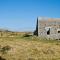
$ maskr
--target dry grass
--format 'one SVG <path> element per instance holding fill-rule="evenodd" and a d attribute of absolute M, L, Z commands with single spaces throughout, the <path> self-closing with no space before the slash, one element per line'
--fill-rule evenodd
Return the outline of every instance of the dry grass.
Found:
<path fill-rule="evenodd" d="M 30 37 L 24 37 L 22 36 L 22 37 L 0 37 L 0 56 L 3 57 L 4 59 L 6 59 L 6 60 L 60 60 L 60 42 L 59 41 L 55 41 L 53 40 L 53 41 L 49 41 L 50 40 L 42 39 L 34 36 L 34 37 L 33 36 L 30 36 Z M 3 51 L 2 48 L 7 46 L 10 47 L 10 49 L 5 48 Z M 2 52 L 6 52 L 6 53 L 2 53 Z M 7 50 L 6 49 L 7 49 Z M 2 51 L 1 51 L 2 50 Z"/>

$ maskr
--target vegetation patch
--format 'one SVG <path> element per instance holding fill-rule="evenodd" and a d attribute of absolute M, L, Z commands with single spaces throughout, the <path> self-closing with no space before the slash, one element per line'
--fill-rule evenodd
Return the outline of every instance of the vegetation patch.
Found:
<path fill-rule="evenodd" d="M 60 60 L 60 41 L 58 40 L 52 40 L 44 38 L 31 35 L 24 33 L 14 35 L 15 33 L 11 34 L 13 35 L 15 36 L 13 37 L 7 37 L 9 36 L 5 37 L 0 37 L 0 60 L 2 59 L 3 60 L 3 59 L 8 60 Z"/>

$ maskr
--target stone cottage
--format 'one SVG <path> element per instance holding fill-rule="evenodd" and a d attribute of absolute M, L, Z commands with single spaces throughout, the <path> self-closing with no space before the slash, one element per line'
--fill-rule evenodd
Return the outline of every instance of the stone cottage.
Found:
<path fill-rule="evenodd" d="M 36 29 L 34 33 L 35 35 L 44 37 L 54 39 L 60 39 L 60 18 L 50 18 L 42 17 L 38 17 L 37 20 Z"/>

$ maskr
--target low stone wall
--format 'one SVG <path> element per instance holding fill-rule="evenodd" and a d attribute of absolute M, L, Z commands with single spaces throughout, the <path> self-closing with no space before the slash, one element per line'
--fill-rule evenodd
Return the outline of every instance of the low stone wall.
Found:
<path fill-rule="evenodd" d="M 39 35 L 39 37 L 43 38 L 52 39 L 54 39 L 52 40 L 56 39 L 60 40 L 60 34 L 53 34 L 49 35 Z"/>
<path fill-rule="evenodd" d="M 56 39 L 60 39 L 60 34 L 50 34 L 52 35 L 47 35 L 47 38 Z"/>

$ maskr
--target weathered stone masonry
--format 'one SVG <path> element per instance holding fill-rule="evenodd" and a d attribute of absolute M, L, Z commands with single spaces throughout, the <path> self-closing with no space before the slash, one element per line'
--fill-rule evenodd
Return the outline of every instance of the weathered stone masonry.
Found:
<path fill-rule="evenodd" d="M 34 33 L 35 35 L 44 37 L 54 39 L 60 39 L 60 18 L 44 18 L 46 17 L 43 18 L 39 17 L 38 19 L 37 17 L 37 22 L 36 29 Z"/>

